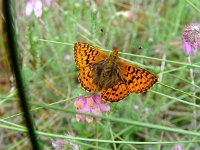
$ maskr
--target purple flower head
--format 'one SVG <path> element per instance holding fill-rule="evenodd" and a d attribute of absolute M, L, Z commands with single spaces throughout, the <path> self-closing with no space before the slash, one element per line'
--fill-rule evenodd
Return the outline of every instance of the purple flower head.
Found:
<path fill-rule="evenodd" d="M 197 51 L 197 50 L 200 46 L 200 24 L 196 24 L 192 23 L 192 24 L 187 25 L 184 29 L 182 36 L 182 42 L 184 53 L 185 53 L 187 57 L 188 56 L 191 54 L 194 56 L 196 55 Z"/>
<path fill-rule="evenodd" d="M 74 105 L 76 109 L 80 112 L 89 113 L 97 115 L 102 115 L 102 113 L 105 113 L 110 111 L 110 106 L 103 102 L 98 94 L 92 94 L 94 95 L 90 95 L 86 97 L 84 97 L 82 96 L 75 100 Z M 80 114 L 76 114 L 76 119 L 79 123 L 81 121 L 83 122 L 87 122 L 85 121 L 89 122 L 98 121 L 101 119 L 93 118 L 93 117 Z"/>

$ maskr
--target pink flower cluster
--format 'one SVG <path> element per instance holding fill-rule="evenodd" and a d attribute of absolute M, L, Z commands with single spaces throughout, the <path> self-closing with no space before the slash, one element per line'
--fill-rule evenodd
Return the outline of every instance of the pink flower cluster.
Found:
<path fill-rule="evenodd" d="M 184 29 L 182 36 L 182 41 L 184 53 L 185 53 L 187 57 L 188 56 L 191 54 L 194 56 L 195 54 L 196 56 L 197 50 L 200 46 L 200 24 L 196 24 L 192 23 L 192 24 L 187 25 Z"/>
<path fill-rule="evenodd" d="M 89 113 L 97 115 L 102 115 L 102 113 L 109 112 L 110 110 L 110 106 L 103 102 L 98 94 L 92 94 L 94 95 L 90 95 L 86 97 L 84 97 L 82 96 L 75 100 L 74 105 L 76 109 L 80 112 Z M 80 114 L 76 114 L 76 119 L 79 123 L 80 121 L 85 122 L 87 121 L 88 122 L 98 121 L 99 119 L 91 117 L 92 116 L 88 116 Z"/>
<path fill-rule="evenodd" d="M 35 16 L 39 18 L 40 17 L 42 16 L 43 6 L 42 0 L 28 0 L 26 6 L 26 8 L 25 12 L 26 16 L 30 16 L 33 11 L 35 15 Z M 47 8 L 48 7 L 50 6 L 50 0 L 45 0 Z"/>
<path fill-rule="evenodd" d="M 58 140 L 57 140 L 53 142 L 52 141 L 52 145 L 55 149 L 56 150 L 62 150 L 66 148 L 69 148 L 73 150 L 79 150 L 79 149 L 78 145 L 70 142 L 68 142 L 65 140 L 60 139 Z"/>

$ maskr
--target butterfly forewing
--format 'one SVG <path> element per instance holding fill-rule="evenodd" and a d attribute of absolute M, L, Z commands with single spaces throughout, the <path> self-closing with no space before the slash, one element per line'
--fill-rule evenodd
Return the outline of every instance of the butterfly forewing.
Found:
<path fill-rule="evenodd" d="M 132 93 L 139 93 L 144 92 L 151 88 L 157 81 L 157 77 L 152 73 L 146 70 L 135 65 L 130 64 L 125 62 L 120 61 L 116 62 L 119 64 L 119 70 L 121 77 L 126 84 L 131 94 Z"/>
<path fill-rule="evenodd" d="M 78 67 L 78 68 L 85 67 L 85 66 L 93 64 L 95 62 L 97 62 L 103 59 L 108 58 L 108 54 L 107 56 L 104 52 L 97 48 L 90 45 L 90 44 L 82 42 L 76 42 L 74 46 L 74 54 L 75 62 Z"/>

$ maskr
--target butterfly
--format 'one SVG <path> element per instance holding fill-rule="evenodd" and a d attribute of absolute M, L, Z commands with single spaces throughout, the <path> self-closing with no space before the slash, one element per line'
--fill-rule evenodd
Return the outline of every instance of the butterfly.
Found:
<path fill-rule="evenodd" d="M 81 85 L 86 91 L 93 92 L 101 92 L 101 96 L 104 100 L 112 102 L 116 102 L 125 98 L 131 93 L 140 93 L 145 92 L 149 89 L 156 83 L 158 79 L 156 75 L 142 68 L 137 66 L 120 60 L 118 56 L 118 50 L 114 48 L 113 52 L 108 55 L 98 48 L 91 45 L 87 43 L 81 42 L 76 42 L 74 45 L 74 56 L 75 62 L 79 70 L 79 76 L 78 78 Z"/>

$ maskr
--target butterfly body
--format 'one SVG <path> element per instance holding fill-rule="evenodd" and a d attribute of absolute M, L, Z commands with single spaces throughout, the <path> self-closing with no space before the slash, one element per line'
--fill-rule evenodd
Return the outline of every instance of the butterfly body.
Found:
<path fill-rule="evenodd" d="M 106 90 L 111 87 L 115 85 L 120 79 L 119 73 L 117 72 L 117 68 L 118 66 L 116 62 L 118 58 L 117 53 L 115 54 L 111 53 L 111 55 L 107 58 L 106 59 L 93 64 L 92 67 L 92 76 L 94 80 L 93 83 L 98 87 L 98 91 L 102 90 L 102 89 Z"/>
<path fill-rule="evenodd" d="M 121 100 L 127 96 L 131 93 L 139 93 L 144 92 L 153 86 L 153 84 L 157 81 L 157 77 L 152 73 L 146 70 L 134 65 L 121 61 L 118 57 L 118 50 L 116 49 L 109 55 L 106 54 L 98 48 L 94 47 L 89 44 L 82 42 L 77 42 L 74 46 L 74 55 L 76 64 L 79 69 L 79 80 L 81 84 L 84 89 L 91 92 L 100 91 L 102 98 L 108 101 L 115 102 Z"/>

